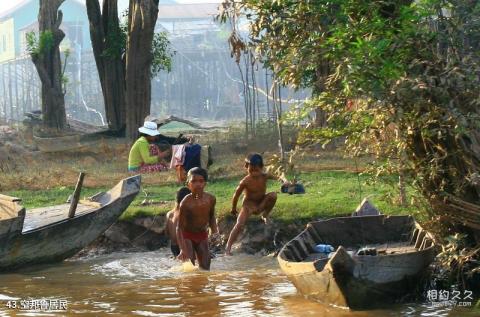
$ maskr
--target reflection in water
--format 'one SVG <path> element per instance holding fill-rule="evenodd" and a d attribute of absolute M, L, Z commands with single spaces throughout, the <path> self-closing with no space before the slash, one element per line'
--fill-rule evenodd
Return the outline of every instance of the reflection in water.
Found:
<path fill-rule="evenodd" d="M 0 274 L 0 316 L 59 316 L 58 312 L 28 311 L 17 309 L 9 309 L 5 306 L 8 300 L 47 299 L 68 301 L 68 310 L 64 315 L 79 314 L 85 316 L 102 316 L 106 315 L 119 316 L 133 315 L 140 316 L 325 316 L 333 317 L 354 316 L 476 316 L 469 310 L 451 312 L 449 308 L 433 308 L 426 305 L 404 305 L 385 310 L 354 312 L 325 305 L 306 299 L 298 294 L 293 286 L 279 270 L 275 258 L 243 255 L 231 257 L 219 257 L 213 260 L 211 272 L 202 272 L 198 271 L 185 273 L 180 263 L 170 258 L 168 250 L 140 253 L 119 253 L 66 262 L 53 266 L 38 267 L 34 270 L 27 270 L 11 274 Z"/>

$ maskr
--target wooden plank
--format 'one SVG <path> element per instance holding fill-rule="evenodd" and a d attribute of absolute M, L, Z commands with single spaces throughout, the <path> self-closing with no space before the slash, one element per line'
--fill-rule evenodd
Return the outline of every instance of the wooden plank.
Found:
<path fill-rule="evenodd" d="M 415 247 L 416 249 L 420 248 L 421 245 L 424 237 L 425 237 L 426 233 L 423 229 L 418 235 L 415 243 Z"/>
<path fill-rule="evenodd" d="M 316 244 L 324 242 L 323 241 L 321 237 L 317 231 L 313 224 L 309 223 L 308 225 L 307 223 L 307 230 L 310 234 L 313 239 L 316 243 Z"/>
<path fill-rule="evenodd" d="M 299 239 L 294 239 L 292 242 L 292 243 L 295 248 L 295 249 L 299 255 L 301 259 L 304 259 L 308 254 L 308 252 L 305 247 L 301 244 Z"/>
<path fill-rule="evenodd" d="M 415 228 L 411 236 L 410 241 L 409 239 L 410 244 L 413 244 L 416 240 L 417 236 L 420 231 L 420 228 Z"/>
<path fill-rule="evenodd" d="M 21 199 L 16 197 L 4 195 L 2 194 L 0 194 L 0 200 L 5 200 L 11 202 L 18 202 L 22 201 Z"/>
<path fill-rule="evenodd" d="M 63 204 L 61 205 L 51 206 L 32 209 L 26 213 L 24 226 L 22 232 L 24 232 L 43 227 L 68 219 L 68 214 L 70 206 L 69 204 Z M 96 209 L 90 206 L 82 205 L 78 204 L 76 211 L 77 216 L 89 213 Z"/>
<path fill-rule="evenodd" d="M 102 206 L 103 205 L 99 202 L 96 202 L 96 201 L 81 199 L 83 200 L 79 200 L 79 204 L 96 208 L 101 208 Z"/>
<path fill-rule="evenodd" d="M 81 172 L 78 179 L 70 206 L 68 218 L 73 218 L 75 215 L 76 208 L 79 200 L 81 190 L 83 183 L 83 181 L 85 174 L 84 172 Z"/>

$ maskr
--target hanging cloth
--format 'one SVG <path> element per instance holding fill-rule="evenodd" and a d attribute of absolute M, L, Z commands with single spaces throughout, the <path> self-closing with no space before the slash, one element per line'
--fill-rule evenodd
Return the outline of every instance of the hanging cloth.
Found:
<path fill-rule="evenodd" d="M 170 167 L 171 169 L 175 169 L 177 165 L 182 165 L 184 164 L 185 156 L 185 144 L 181 144 L 177 145 L 172 145 L 172 158 L 170 163 Z"/>
<path fill-rule="evenodd" d="M 188 172 L 191 168 L 196 167 L 201 167 L 201 146 L 198 144 L 187 144 L 185 147 L 185 158 L 183 164 L 185 171 Z"/>

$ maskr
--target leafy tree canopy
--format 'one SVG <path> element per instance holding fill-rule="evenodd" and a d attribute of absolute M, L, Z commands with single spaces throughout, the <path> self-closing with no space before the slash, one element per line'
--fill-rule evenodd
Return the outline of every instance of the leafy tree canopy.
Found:
<path fill-rule="evenodd" d="M 171 48 L 171 44 L 165 32 L 154 33 L 152 44 L 152 56 L 153 58 L 151 68 L 151 78 L 155 77 L 160 71 L 165 70 L 169 72 L 171 71 L 172 63 L 172 58 L 175 52 Z M 111 32 L 107 34 L 105 50 L 103 54 L 106 56 L 116 57 L 125 56 L 128 30 L 128 9 L 122 15 L 122 20 L 120 24 L 120 29 L 119 33 Z"/>
<path fill-rule="evenodd" d="M 480 4 L 476 1 L 443 0 L 393 1 L 351 0 L 225 0 L 220 18 L 224 20 L 246 16 L 250 22 L 248 44 L 233 33 L 230 42 L 234 53 L 244 49 L 245 45 L 252 46 L 285 85 L 313 87 L 313 99 L 295 111 L 294 119 L 305 119 L 315 109 L 322 108 L 327 114 L 328 127 L 312 127 L 303 129 L 300 139 L 303 143 L 324 142 L 340 136 L 345 136 L 347 152 L 356 155 L 368 154 L 376 157 L 375 173 L 403 171 L 408 174 L 430 204 L 433 217 L 452 228 L 451 224 L 461 224 L 471 229 L 480 230 L 480 109 L 479 105 L 480 67 Z"/>

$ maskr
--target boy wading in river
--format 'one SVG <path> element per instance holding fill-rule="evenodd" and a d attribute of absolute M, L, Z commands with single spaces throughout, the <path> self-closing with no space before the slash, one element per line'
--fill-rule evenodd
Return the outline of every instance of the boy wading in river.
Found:
<path fill-rule="evenodd" d="M 204 190 L 208 177 L 206 170 L 196 167 L 189 170 L 187 177 L 188 187 L 192 193 L 184 197 L 180 204 L 179 217 L 177 228 L 177 235 L 178 241 L 181 251 L 177 258 L 183 261 L 190 260 L 194 265 L 196 259 L 202 269 L 209 270 L 211 260 L 208 243 L 208 233 L 207 228 L 210 227 L 212 235 L 218 235 L 218 229 L 214 211 L 216 202 L 216 198 L 211 194 L 204 192 Z"/>
<path fill-rule="evenodd" d="M 244 192 L 244 197 L 241 209 L 235 225 L 230 234 L 225 251 L 226 255 L 231 255 L 231 247 L 244 227 L 249 216 L 253 214 L 260 214 L 263 221 L 267 224 L 269 215 L 275 205 L 278 195 L 274 192 L 266 193 L 268 179 L 278 179 L 286 184 L 288 182 L 283 178 L 278 178 L 272 175 L 267 174 L 263 172 L 263 159 L 260 154 L 254 153 L 249 155 L 245 160 L 245 167 L 248 173 L 240 182 L 234 194 L 232 201 L 232 207 L 231 214 L 236 215 L 237 202 L 242 192 Z"/>
<path fill-rule="evenodd" d="M 179 215 L 179 208 L 181 202 L 185 196 L 191 193 L 190 189 L 186 187 L 182 187 L 177 191 L 176 196 L 176 203 L 174 208 L 167 213 L 166 218 L 166 224 L 164 233 L 170 238 L 170 247 L 173 255 L 176 257 L 180 254 L 180 249 L 178 245 L 178 241 L 176 231 Z"/>

